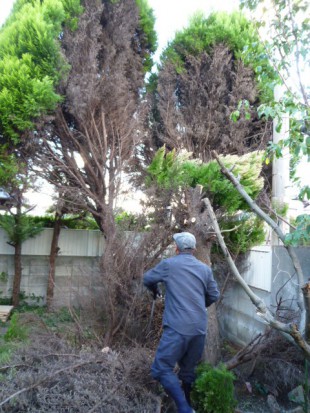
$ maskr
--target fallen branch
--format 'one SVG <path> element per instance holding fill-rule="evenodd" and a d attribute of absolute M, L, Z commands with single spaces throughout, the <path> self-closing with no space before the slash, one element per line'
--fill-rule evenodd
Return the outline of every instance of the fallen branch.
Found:
<path fill-rule="evenodd" d="M 225 362 L 225 367 L 229 370 L 233 369 L 241 364 L 247 363 L 257 357 L 257 356 L 261 351 L 261 341 L 263 340 L 264 336 L 260 333 L 248 344 L 234 355 L 231 359 Z"/>
<path fill-rule="evenodd" d="M 25 364 L 17 364 L 15 365 L 14 365 L 10 366 L 12 365 L 1 366 L 0 368 L 0 372 L 3 371 L 9 370 L 12 369 L 16 369 L 25 367 L 28 368 L 32 368 L 33 366 Z"/>
<path fill-rule="evenodd" d="M 278 330 L 284 333 L 285 337 L 296 344 L 304 353 L 307 358 L 310 359 L 310 345 L 305 340 L 295 324 L 284 324 L 274 318 L 274 317 L 267 307 L 264 301 L 253 292 L 244 280 L 238 270 L 229 252 L 222 235 L 214 212 L 210 202 L 208 198 L 204 198 L 203 201 L 207 208 L 211 222 L 216 233 L 220 246 L 232 272 L 235 278 L 244 290 L 257 309 L 257 313 L 269 326 Z"/>
<path fill-rule="evenodd" d="M 216 159 L 221 168 L 221 172 L 225 175 L 234 186 L 250 207 L 253 211 L 271 227 L 277 235 L 282 242 L 288 253 L 292 261 L 292 263 L 297 275 L 299 288 L 298 293 L 298 305 L 302 313 L 302 318 L 304 318 L 304 305 L 303 296 L 301 288 L 304 283 L 304 275 L 298 258 L 293 248 L 289 245 L 285 245 L 285 235 L 275 221 L 260 208 L 255 202 L 247 193 L 242 186 L 239 181 L 233 174 L 233 173 L 226 168 L 216 151 L 212 151 L 213 155 Z"/>

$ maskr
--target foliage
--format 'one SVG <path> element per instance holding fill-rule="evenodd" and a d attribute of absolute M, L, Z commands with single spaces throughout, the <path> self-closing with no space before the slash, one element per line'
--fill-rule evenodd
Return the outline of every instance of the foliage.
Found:
<path fill-rule="evenodd" d="M 215 150 L 222 154 L 234 153 L 240 155 L 257 149 L 261 150 L 266 146 L 271 134 L 271 126 L 267 119 L 259 119 L 256 110 L 260 102 L 269 101 L 270 88 L 265 88 L 264 84 L 257 81 L 256 67 L 262 68 L 270 81 L 274 80 L 275 74 L 262 54 L 256 56 L 256 61 L 247 61 L 243 57 L 243 49 L 250 44 L 258 50 L 262 50 L 254 27 L 241 13 L 212 13 L 207 19 L 200 14 L 194 16 L 188 27 L 179 32 L 163 53 L 157 75 L 152 75 L 148 89 L 151 93 L 152 103 L 151 125 L 153 142 L 157 148 L 164 143 L 171 149 L 185 149 L 193 153 L 195 158 L 207 161 L 211 159 L 211 151 Z M 232 120 L 241 119 L 237 124 Z"/>
<path fill-rule="evenodd" d="M 42 318 L 48 327 L 56 327 L 60 323 L 65 323 L 72 322 L 74 321 L 70 312 L 68 308 L 64 307 L 63 307 L 58 310 L 59 311 L 53 312 L 45 312 L 42 314 Z"/>
<path fill-rule="evenodd" d="M 11 343 L 3 342 L 5 341 L 0 338 L 0 365 L 5 364 L 10 360 L 12 353 L 13 348 Z M 0 382 L 2 378 L 2 375 L 0 375 Z"/>
<path fill-rule="evenodd" d="M 1 273 L 0 271 L 0 282 L 2 283 L 6 283 L 8 279 L 8 274 L 6 272 L 2 271 Z"/>
<path fill-rule="evenodd" d="M 54 108 L 61 98 L 55 91 L 55 87 L 64 76 L 68 69 L 61 55 L 58 41 L 64 23 L 73 24 L 70 15 L 74 19 L 82 11 L 78 0 L 65 1 L 55 0 L 50 0 L 42 2 L 28 0 L 16 0 L 12 14 L 0 32 L 0 133 L 16 143 L 19 139 L 20 132 L 32 127 L 34 119 Z"/>
<path fill-rule="evenodd" d="M 0 293 L 0 305 L 12 305 L 12 298 L 10 297 L 4 296 L 6 297 L 1 297 L 2 293 L 2 290 Z"/>
<path fill-rule="evenodd" d="M 225 242 L 230 252 L 235 255 L 244 253 L 253 247 L 264 243 L 266 236 L 264 224 L 260 219 L 253 214 L 244 213 L 240 215 L 239 219 L 232 217 L 228 220 L 223 219 L 221 222 L 221 230 L 224 232 L 222 233 Z"/>
<path fill-rule="evenodd" d="M 310 53 L 310 41 L 309 4 L 306 0 L 294 1 L 273 0 L 269 2 L 262 0 L 242 0 L 241 5 L 257 15 L 259 19 L 255 22 L 258 32 L 262 26 L 261 36 L 269 39 L 263 43 L 269 59 L 278 73 L 285 90 L 284 98 L 279 102 L 271 102 L 260 107 L 259 115 L 279 120 L 279 130 L 281 126 L 281 116 L 288 113 L 290 117 L 290 133 L 287 139 L 281 141 L 276 145 L 271 145 L 270 150 L 277 157 L 282 156 L 282 148 L 288 146 L 295 161 L 303 155 L 310 156 L 309 126 L 310 122 L 309 87 L 306 69 L 309 65 Z"/>
<path fill-rule="evenodd" d="M 0 227 L 4 229 L 8 235 L 10 242 L 14 245 L 19 244 L 17 243 L 22 243 L 29 238 L 35 237 L 38 234 L 43 230 L 43 226 L 39 224 L 33 226 L 33 220 L 28 216 L 24 214 L 18 216 L 8 215 L 10 214 L 0 215 Z"/>
<path fill-rule="evenodd" d="M 295 222 L 296 228 L 292 233 L 286 234 L 285 239 L 287 245 L 291 245 L 295 246 L 302 245 L 309 245 L 310 237 L 310 216 L 306 214 L 302 214 L 297 217 Z"/>
<path fill-rule="evenodd" d="M 287 203 L 278 201 L 279 200 L 273 200 L 272 203 L 272 207 L 276 214 L 280 216 L 285 217 L 289 209 L 289 205 Z M 275 218 L 274 216 L 273 218 Z"/>
<path fill-rule="evenodd" d="M 194 402 L 196 411 L 199 413 L 232 413 L 237 403 L 234 397 L 234 387 L 233 385 L 234 377 L 233 373 L 227 370 L 224 365 L 220 365 L 214 369 L 209 363 L 199 365 L 196 372 L 197 376 L 192 393 L 192 398 Z"/>
<path fill-rule="evenodd" d="M 15 341 L 25 341 L 28 337 L 28 332 L 26 327 L 20 323 L 19 317 L 19 313 L 14 313 L 11 318 L 10 320 L 9 327 L 4 336 L 4 340 L 8 342 Z"/>
<path fill-rule="evenodd" d="M 202 185 L 207 195 L 212 201 L 214 208 L 223 208 L 229 213 L 234 212 L 240 209 L 248 210 L 248 206 L 230 182 L 222 174 L 216 161 L 212 161 L 205 163 L 196 160 L 190 159 L 190 154 L 184 151 L 177 154 L 174 150 L 166 153 L 165 147 L 161 147 L 156 153 L 148 170 L 147 184 L 149 185 L 155 181 L 160 187 L 164 188 L 195 187 L 198 185 Z M 262 166 L 262 153 L 258 152 L 253 152 L 240 157 L 229 155 L 223 157 L 223 161 L 226 167 L 230 168 L 234 166 L 234 171 L 236 175 L 240 175 L 240 182 L 251 197 L 256 198 L 263 186 L 263 179 L 259 177 Z"/>
<path fill-rule="evenodd" d="M 14 155 L 8 155 L 4 144 L 2 147 L 0 145 L 0 186 L 6 187 L 11 184 L 15 182 L 17 173 L 18 172 L 18 168 Z"/>
<path fill-rule="evenodd" d="M 306 0 L 294 1 L 272 0 L 271 2 L 263 0 L 241 0 L 242 6 L 247 8 L 258 16 L 256 26 L 262 37 L 268 38 L 268 42 L 264 41 L 264 46 L 270 61 L 278 73 L 285 90 L 283 96 L 279 102 L 274 101 L 263 104 L 258 108 L 259 116 L 272 119 L 277 121 L 277 133 L 282 130 L 282 116 L 290 116 L 290 133 L 283 139 L 276 143 L 270 143 L 268 150 L 267 161 L 273 157 L 283 157 L 283 148 L 288 147 L 291 155 L 291 178 L 298 186 L 299 178 L 296 174 L 296 166 L 302 157 L 310 159 L 310 138 L 309 134 L 310 126 L 309 83 L 306 69 L 309 65 L 310 53 L 310 41 L 309 4 Z M 310 242 L 308 218 L 302 214 L 297 220 L 297 229 L 286 237 L 288 244 L 296 245 Z M 300 191 L 299 197 L 301 201 L 310 197 L 309 185 L 305 185 Z"/>
<path fill-rule="evenodd" d="M 267 119 L 277 120 L 277 132 L 280 132 L 282 128 L 282 116 L 289 116 L 290 120 L 290 132 L 287 138 L 281 140 L 277 143 L 269 142 L 267 155 L 267 159 L 275 157 L 278 158 L 282 157 L 282 152 L 285 147 L 288 147 L 290 152 L 292 161 L 291 178 L 297 182 L 299 181 L 295 176 L 295 168 L 301 157 L 306 156 L 309 160 L 310 152 L 310 140 L 308 128 L 309 128 L 310 116 L 309 108 L 303 104 L 296 102 L 290 92 L 286 91 L 283 98 L 278 102 L 273 101 L 267 104 L 263 104 L 258 107 L 258 115 Z M 302 196 L 307 195 L 307 186 L 305 192 Z"/>
<path fill-rule="evenodd" d="M 230 14 L 223 12 L 213 12 L 206 19 L 200 12 L 193 16 L 188 27 L 181 31 L 176 33 L 175 38 L 165 50 L 162 56 L 162 62 L 171 61 L 179 73 L 183 71 L 188 55 L 199 56 L 204 52 L 211 53 L 214 45 L 222 43 L 226 45 L 233 53 L 236 60 L 241 59 L 244 63 L 252 68 L 256 76 L 259 86 L 262 101 L 269 101 L 272 94 L 272 90 L 270 90 L 270 79 L 273 83 L 276 78 L 276 74 L 269 62 L 263 46 L 260 42 L 255 26 L 243 15 L 239 12 L 234 12 Z M 246 55 L 243 52 L 246 47 L 248 51 Z"/>
<path fill-rule="evenodd" d="M 142 42 L 146 44 L 142 47 L 146 49 L 143 66 L 146 72 L 150 71 L 153 65 L 153 61 L 151 55 L 156 51 L 157 45 L 157 36 L 156 32 L 154 28 L 155 22 L 155 17 L 153 11 L 148 4 L 147 0 L 135 0 L 139 10 L 139 21 L 141 29 L 144 35 Z"/>
<path fill-rule="evenodd" d="M 78 229 L 99 230 L 98 225 L 94 219 L 90 215 L 84 214 L 85 215 L 65 214 L 61 219 L 62 227 L 70 229 Z M 53 228 L 55 221 L 55 216 L 50 214 L 42 216 L 33 216 L 28 218 L 36 225 L 39 225 L 45 228 Z"/>
<path fill-rule="evenodd" d="M 131 213 L 129 213 L 125 211 L 118 213 L 115 217 L 116 225 L 117 223 L 118 227 L 124 230 L 130 230 L 137 226 L 137 216 Z"/>
<path fill-rule="evenodd" d="M 99 230 L 97 222 L 89 214 L 81 215 L 67 214 L 61 218 L 62 228 L 71 229 L 80 229 L 95 230 Z M 130 230 L 138 225 L 138 218 L 135 214 L 124 211 L 116 213 L 115 217 L 115 221 L 119 228 L 125 230 Z M 45 228 L 54 228 L 55 216 L 53 215 L 46 215 L 44 216 L 29 216 L 29 221 L 33 223 L 33 225 L 37 225 L 41 226 Z"/>

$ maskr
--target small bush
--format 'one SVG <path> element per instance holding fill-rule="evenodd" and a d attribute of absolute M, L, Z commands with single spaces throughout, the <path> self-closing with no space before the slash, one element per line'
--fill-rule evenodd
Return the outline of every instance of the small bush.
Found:
<path fill-rule="evenodd" d="M 192 398 L 195 405 L 195 408 L 198 413 L 232 413 L 237 403 L 234 397 L 234 387 L 233 382 L 235 377 L 232 372 L 227 371 L 224 365 L 214 368 L 206 362 L 197 367 L 197 379 L 196 379 L 192 394 Z"/>

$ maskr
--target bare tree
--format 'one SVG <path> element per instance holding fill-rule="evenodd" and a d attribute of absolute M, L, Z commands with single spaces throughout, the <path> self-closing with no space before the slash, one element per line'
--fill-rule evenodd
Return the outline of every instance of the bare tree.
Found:
<path fill-rule="evenodd" d="M 120 311 L 120 306 L 127 312 L 125 301 L 131 300 L 133 284 L 137 273 L 140 277 L 146 263 L 137 256 L 137 263 L 141 263 L 139 272 L 133 262 L 135 249 L 130 250 L 131 242 L 120 235 L 114 217 L 115 201 L 119 193 L 123 174 L 143 136 L 143 127 L 144 105 L 141 98 L 144 84 L 145 62 L 150 55 L 151 46 L 141 24 L 140 11 L 135 0 L 122 0 L 117 2 L 85 0 L 77 31 L 65 31 L 61 40 L 63 53 L 70 67 L 68 78 L 63 80 L 59 88 L 64 100 L 55 113 L 53 118 L 44 124 L 36 137 L 38 172 L 57 188 L 60 193 L 66 194 L 67 206 L 70 210 L 69 200 L 74 207 L 92 214 L 105 238 L 105 249 L 100 264 L 101 284 L 105 287 L 100 305 L 107 310 L 106 342 L 110 341 L 125 324 L 125 317 Z M 146 256 L 145 245 L 141 244 L 141 257 Z M 132 271 L 131 279 L 127 271 Z"/>
<path fill-rule="evenodd" d="M 139 104 L 140 100 L 139 92 L 144 80 L 143 65 L 143 53 L 134 42 L 138 43 L 137 32 L 139 25 L 139 14 L 135 1 L 126 2 L 122 1 L 114 4 L 107 2 L 100 4 L 92 2 L 85 2 L 85 11 L 81 18 L 78 30 L 74 32 L 65 32 L 62 43 L 64 52 L 71 68 L 67 82 L 61 86 L 66 101 L 58 108 L 53 121 L 48 125 L 48 134 L 45 127 L 39 141 L 41 150 L 38 156 L 41 165 L 45 165 L 43 173 L 48 180 L 62 190 L 71 191 L 71 196 L 80 207 L 89 211 L 94 217 L 106 237 L 114 237 L 113 205 L 120 186 L 121 174 L 125 167 L 141 137 Z"/>

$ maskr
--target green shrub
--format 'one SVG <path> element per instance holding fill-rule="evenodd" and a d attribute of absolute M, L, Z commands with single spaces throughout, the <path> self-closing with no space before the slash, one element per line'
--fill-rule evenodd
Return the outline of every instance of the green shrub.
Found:
<path fill-rule="evenodd" d="M 234 254 L 244 253 L 248 251 L 253 247 L 264 243 L 266 236 L 264 222 L 257 217 L 253 214 L 249 213 L 244 213 L 238 217 L 229 217 L 230 219 L 221 221 L 220 224 L 221 230 L 227 232 L 223 232 L 224 239 L 227 246 L 231 253 Z M 215 248 L 219 248 L 216 245 Z"/>
<path fill-rule="evenodd" d="M 209 363 L 204 363 L 197 367 L 197 376 L 192 393 L 192 399 L 194 403 L 195 410 L 199 413 L 232 413 L 237 403 L 234 397 L 234 384 L 233 386 L 234 377 L 233 373 L 227 370 L 223 364 L 215 368 L 213 368 Z"/>
<path fill-rule="evenodd" d="M 19 321 L 19 315 L 18 313 L 14 313 L 11 318 L 9 327 L 7 331 L 4 336 L 4 340 L 7 342 L 16 341 L 25 341 L 28 337 L 28 332 L 26 327 L 21 325 Z"/>

